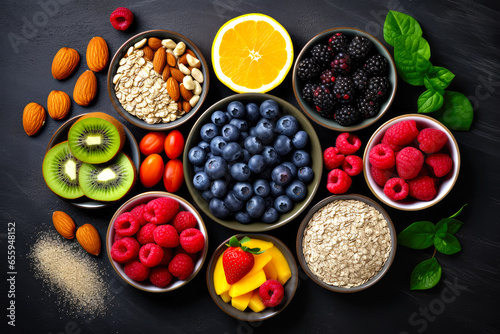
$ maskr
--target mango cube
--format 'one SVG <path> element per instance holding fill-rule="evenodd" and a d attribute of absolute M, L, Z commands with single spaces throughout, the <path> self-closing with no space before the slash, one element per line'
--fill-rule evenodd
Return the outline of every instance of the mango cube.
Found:
<path fill-rule="evenodd" d="M 254 275 L 257 272 L 263 269 L 265 265 L 271 261 L 272 260 L 272 256 L 268 254 L 264 253 L 257 255 L 253 254 L 254 260 L 254 265 L 249 273 L 242 278 L 242 279 L 248 276 Z"/>
<path fill-rule="evenodd" d="M 266 308 L 263 303 L 260 297 L 259 290 L 260 289 L 255 289 L 252 295 L 248 306 L 249 306 L 252 311 L 256 312 L 260 312 Z"/>
<path fill-rule="evenodd" d="M 260 251 L 264 251 L 273 247 L 275 245 L 271 242 L 258 239 L 250 239 L 250 241 L 248 241 L 242 244 L 244 246 L 246 246 L 250 248 L 260 248 Z"/>
<path fill-rule="evenodd" d="M 237 297 L 252 291 L 257 288 L 261 286 L 266 280 L 266 275 L 262 269 L 251 276 L 247 275 L 239 281 L 232 285 L 229 290 L 229 294 L 232 298 Z"/>
<path fill-rule="evenodd" d="M 227 303 L 230 301 L 231 301 L 231 296 L 230 298 L 229 293 L 230 292 L 226 291 L 221 294 L 220 295 L 224 302 Z"/>
<path fill-rule="evenodd" d="M 273 265 L 277 272 L 278 276 L 277 280 L 283 285 L 284 285 L 291 276 L 291 271 L 287 261 L 283 254 L 279 250 L 278 248 L 274 246 L 265 252 L 272 256 L 272 260 L 269 262 Z"/>
<path fill-rule="evenodd" d="M 249 292 L 236 297 L 233 297 L 231 300 L 231 305 L 237 309 L 241 311 L 244 311 L 247 307 L 248 306 L 253 293 L 253 291 L 251 291 Z"/>
<path fill-rule="evenodd" d="M 222 254 L 217 261 L 216 265 L 214 269 L 214 287 L 217 294 L 218 295 L 220 295 L 225 292 L 229 290 L 231 286 L 227 283 L 222 261 Z"/>
<path fill-rule="evenodd" d="M 272 279 L 277 280 L 278 278 L 278 272 L 277 272 L 275 267 L 274 267 L 273 263 L 270 262 L 266 264 L 263 269 L 266 275 L 267 280 Z"/>

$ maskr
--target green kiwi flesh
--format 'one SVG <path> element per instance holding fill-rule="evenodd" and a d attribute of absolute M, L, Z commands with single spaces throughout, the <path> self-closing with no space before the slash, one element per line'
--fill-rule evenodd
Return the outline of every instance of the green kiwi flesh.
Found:
<path fill-rule="evenodd" d="M 119 153 L 114 159 L 106 163 L 96 165 L 84 163 L 81 166 L 79 172 L 79 184 L 84 194 L 91 199 L 101 201 L 115 201 L 120 199 L 128 193 L 135 183 L 136 174 L 135 167 L 129 157 L 123 153 Z"/>
<path fill-rule="evenodd" d="M 75 199 L 83 196 L 84 194 L 79 185 L 78 180 L 78 171 L 82 162 L 76 159 L 72 154 L 69 148 L 68 142 L 64 141 L 51 148 L 44 157 L 42 169 L 44 179 L 48 187 L 56 194 L 64 198 L 71 199 Z"/>

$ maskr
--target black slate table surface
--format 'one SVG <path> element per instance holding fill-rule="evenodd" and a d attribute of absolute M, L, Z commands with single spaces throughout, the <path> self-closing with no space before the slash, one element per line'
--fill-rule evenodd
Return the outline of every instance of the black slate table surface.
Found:
<path fill-rule="evenodd" d="M 317 332 L 340 333 L 496 333 L 500 331 L 499 310 L 500 263 L 499 259 L 500 167 L 500 72 L 498 43 L 500 35 L 498 3 L 494 0 L 352 1 L 265 1 L 247 0 L 173 1 L 92 1 L 58 0 L 25 1 L 3 0 L 1 5 L 0 36 L 1 73 L 0 106 L 0 183 L 1 223 L 0 240 L 2 312 L 0 332 L 37 333 L 221 333 Z M 471 132 L 453 132 L 460 146 L 462 162 L 459 179 L 451 193 L 441 202 L 430 209 L 414 212 L 405 212 L 385 207 L 399 232 L 415 221 L 428 220 L 435 222 L 454 213 L 464 204 L 469 203 L 460 217 L 464 224 L 457 235 L 464 250 L 453 256 L 437 255 L 444 271 L 441 282 L 429 291 L 409 291 L 410 272 L 416 264 L 432 255 L 431 250 L 418 251 L 398 246 L 396 258 L 388 274 L 372 288 L 356 294 L 338 294 L 320 288 L 301 271 L 299 286 L 291 303 L 281 314 L 264 322 L 250 323 L 235 320 L 221 311 L 210 298 L 205 281 L 206 262 L 201 273 L 187 286 L 172 293 L 150 294 L 135 289 L 121 282 L 109 263 L 104 250 L 97 259 L 98 266 L 107 273 L 114 299 L 107 307 L 107 315 L 90 318 L 84 314 L 71 314 L 48 293 L 45 285 L 35 277 L 26 257 L 39 231 L 52 230 L 51 214 L 59 209 L 70 214 L 78 224 L 89 223 L 95 225 L 104 241 L 110 218 L 120 204 L 94 211 L 77 208 L 53 194 L 45 185 L 40 171 L 47 142 L 62 123 L 49 118 L 40 133 L 28 138 L 22 127 L 22 110 L 27 103 L 34 101 L 46 106 L 47 95 L 52 90 L 62 90 L 70 94 L 78 77 L 86 68 L 84 57 L 87 44 L 92 36 L 103 36 L 113 54 L 126 39 L 142 31 L 153 29 L 173 30 L 190 38 L 202 51 L 209 63 L 212 41 L 220 26 L 231 18 L 247 13 L 258 12 L 272 16 L 287 29 L 293 41 L 296 55 L 309 39 L 323 30 L 342 26 L 355 27 L 369 32 L 383 41 L 382 29 L 386 13 L 391 9 L 408 13 L 418 20 L 431 47 L 433 64 L 447 67 L 457 75 L 449 89 L 462 92 L 470 98 L 474 106 L 475 118 Z M 398 115 L 416 112 L 416 100 L 424 88 L 411 86 L 400 80 L 395 101 L 386 115 L 374 125 L 356 133 L 365 144 L 374 130 L 384 122 Z M 16 223 L 16 328 L 7 325 L 7 239 L 8 223 Z M 74 47 L 83 57 L 75 74 L 63 81 L 53 79 L 50 70 L 53 55 L 63 46 Z M 98 97 L 89 109 L 72 103 L 70 117 L 98 109 L 121 119 L 139 141 L 146 132 L 125 122 L 112 107 L 106 89 L 106 73 L 98 73 Z M 137 19 L 127 32 L 116 31 L 109 23 L 109 14 L 118 6 L 130 7 Z M 216 246 L 235 232 L 219 225 L 205 217 L 210 241 L 209 256 Z M 298 219 L 269 233 L 285 242 L 295 252 L 296 232 L 304 214 Z M 204 108 L 233 93 L 218 81 L 210 65 L 212 83 Z M 270 93 L 296 104 L 289 74 L 285 81 Z M 355 177 L 350 191 L 374 198 L 361 175 Z M 332 146 L 336 133 L 315 125 L 324 148 Z M 313 204 L 328 196 L 325 174 Z M 193 124 L 192 120 L 178 128 L 186 137 Z M 9 38 L 13 34 L 22 37 L 22 41 L 13 44 Z M 138 184 L 130 196 L 147 190 Z M 190 198 L 185 185 L 178 194 Z"/>

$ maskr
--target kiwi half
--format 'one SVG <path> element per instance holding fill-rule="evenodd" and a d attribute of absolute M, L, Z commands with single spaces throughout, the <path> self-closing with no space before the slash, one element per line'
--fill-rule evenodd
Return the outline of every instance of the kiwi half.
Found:
<path fill-rule="evenodd" d="M 78 171 L 82 163 L 73 156 L 69 148 L 68 142 L 64 141 L 56 145 L 49 150 L 44 157 L 42 169 L 44 179 L 48 187 L 56 194 L 64 198 L 71 199 L 75 199 L 83 196 L 84 194 L 79 185 L 78 180 Z"/>
<path fill-rule="evenodd" d="M 78 174 L 80 187 L 85 195 L 91 199 L 102 201 L 113 201 L 118 200 L 125 196 L 135 183 L 136 175 L 135 166 L 129 157 L 123 153 L 119 153 L 114 159 L 106 163 L 95 165 L 84 163 L 81 166 Z"/>
<path fill-rule="evenodd" d="M 71 127 L 68 134 L 68 141 L 70 150 L 75 157 L 85 163 L 96 164 L 107 162 L 114 158 L 121 150 L 125 141 L 125 134 L 123 126 L 120 122 L 111 116 L 101 112 L 94 112 L 85 115 L 78 119 Z"/>

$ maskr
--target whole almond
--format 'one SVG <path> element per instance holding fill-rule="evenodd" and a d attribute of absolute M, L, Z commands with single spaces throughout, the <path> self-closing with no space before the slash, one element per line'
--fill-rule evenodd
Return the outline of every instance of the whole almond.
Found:
<path fill-rule="evenodd" d="M 76 50 L 71 48 L 63 47 L 55 55 L 53 60 L 51 69 L 53 77 L 58 80 L 61 80 L 69 76 L 76 68 L 80 60 L 80 56 Z"/>
<path fill-rule="evenodd" d="M 45 109 L 39 103 L 32 102 L 25 106 L 23 113 L 23 127 L 27 135 L 30 136 L 35 135 L 41 128 L 44 125 L 46 117 Z"/>
<path fill-rule="evenodd" d="M 95 97 L 97 93 L 97 79 L 95 75 L 90 69 L 81 74 L 76 83 L 73 92 L 73 98 L 76 103 L 82 106 L 88 106 L 92 102 Z"/>
<path fill-rule="evenodd" d="M 179 64 L 184 64 L 185 66 L 188 62 L 187 61 L 187 55 L 189 54 L 185 53 L 179 58 Z"/>
<path fill-rule="evenodd" d="M 183 101 L 182 106 L 182 110 L 186 112 L 187 114 L 190 110 L 191 112 L 192 107 L 189 102 L 190 101 Z"/>
<path fill-rule="evenodd" d="M 106 68 L 108 64 L 109 60 L 109 50 L 106 41 L 101 37 L 93 37 L 89 42 L 87 48 L 86 55 L 86 59 L 89 69 L 95 72 L 99 72 Z"/>
<path fill-rule="evenodd" d="M 174 55 L 172 53 L 168 52 L 167 53 L 167 62 L 169 66 L 174 67 L 176 66 L 176 59 Z"/>
<path fill-rule="evenodd" d="M 77 229 L 76 233 L 76 237 L 81 246 L 89 253 L 93 255 L 99 255 L 101 248 L 101 241 L 98 232 L 95 227 L 90 224 L 84 224 Z"/>
<path fill-rule="evenodd" d="M 193 96 L 193 93 L 189 90 L 186 89 L 183 84 L 180 84 L 180 93 L 182 97 L 185 101 L 189 101 Z"/>
<path fill-rule="evenodd" d="M 71 105 L 71 100 L 68 94 L 62 91 L 54 90 L 49 93 L 47 101 L 47 109 L 50 116 L 51 117 L 56 120 L 60 120 L 66 117 L 70 109 Z"/>
<path fill-rule="evenodd" d="M 152 49 L 156 51 L 157 50 L 162 46 L 161 40 L 155 37 L 152 37 L 148 39 L 148 46 Z"/>
<path fill-rule="evenodd" d="M 170 66 L 166 65 L 163 71 L 162 76 L 163 81 L 167 81 L 167 79 L 171 76 L 170 71 Z"/>
<path fill-rule="evenodd" d="M 186 49 L 186 54 L 188 54 L 192 56 L 193 57 L 197 58 L 196 54 L 191 50 L 190 49 Z"/>
<path fill-rule="evenodd" d="M 159 74 L 162 74 L 166 63 L 166 59 L 167 57 L 165 49 L 162 47 L 155 52 L 153 60 L 153 67 L 155 71 Z"/>
<path fill-rule="evenodd" d="M 147 60 L 152 61 L 154 56 L 154 52 L 151 47 L 147 46 L 146 45 L 143 49 L 144 55 Z"/>
<path fill-rule="evenodd" d="M 178 111 L 182 111 L 183 109 L 182 110 L 183 102 L 185 102 L 181 99 L 183 98 L 179 99 L 177 103 Z"/>
<path fill-rule="evenodd" d="M 169 77 L 167 81 L 166 86 L 167 91 L 169 95 L 174 101 L 178 101 L 180 97 L 180 91 L 179 84 L 173 77 Z"/>
<path fill-rule="evenodd" d="M 181 71 L 177 69 L 172 67 L 170 70 L 171 75 L 177 82 L 182 83 L 185 76 Z"/>
<path fill-rule="evenodd" d="M 71 217 L 66 213 L 62 211 L 55 211 L 52 216 L 52 220 L 55 228 L 60 235 L 67 239 L 71 239 L 75 237 L 76 225 Z"/>

